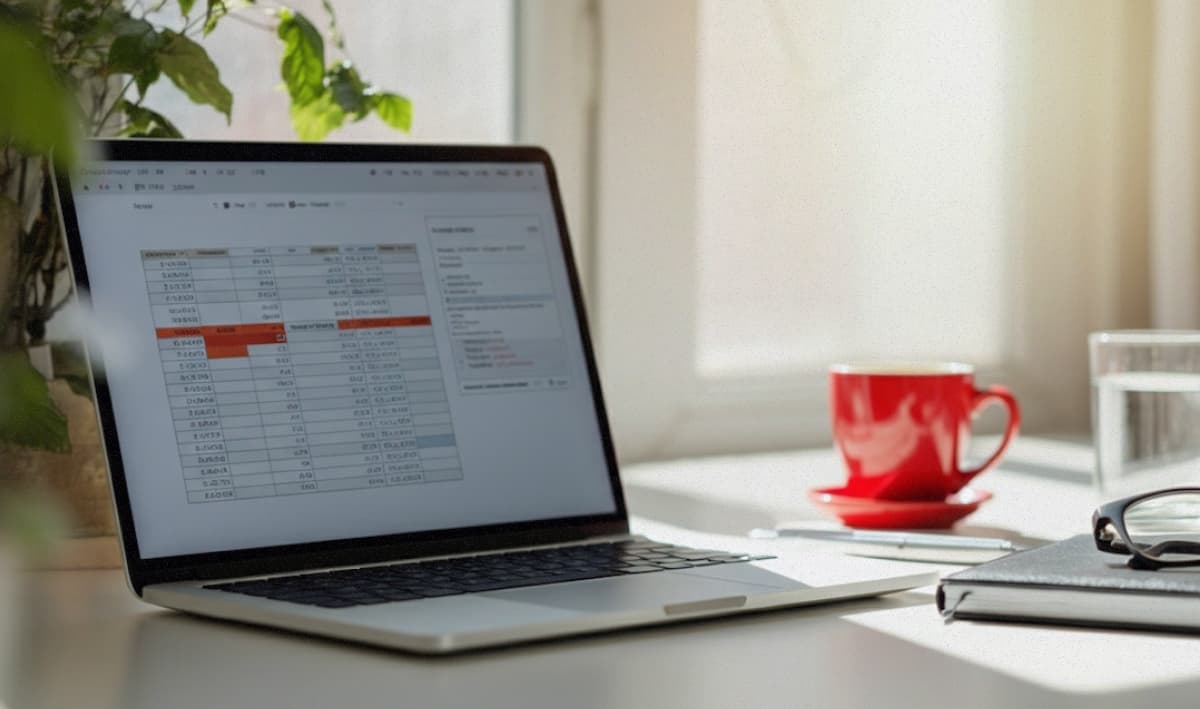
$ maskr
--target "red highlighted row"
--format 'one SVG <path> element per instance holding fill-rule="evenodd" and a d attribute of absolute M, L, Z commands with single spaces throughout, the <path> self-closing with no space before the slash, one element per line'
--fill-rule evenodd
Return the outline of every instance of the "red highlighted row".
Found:
<path fill-rule="evenodd" d="M 212 337 L 273 334 L 285 335 L 285 326 L 281 323 L 262 323 L 260 324 L 249 324 L 185 327 L 157 328 L 156 334 L 159 339 L 167 339 L 189 337 L 203 337 L 207 339 Z"/>
<path fill-rule="evenodd" d="M 156 336 L 160 339 L 168 339 L 192 337 L 203 337 L 207 356 L 211 359 L 248 357 L 248 346 L 253 345 L 275 344 L 287 342 L 285 326 L 281 323 L 263 323 L 209 326 L 156 328 Z M 337 321 L 338 330 L 424 326 L 432 325 L 429 316 L 409 316 L 405 317 L 362 318 Z"/>
<path fill-rule="evenodd" d="M 424 326 L 431 325 L 431 319 L 427 316 L 409 316 L 407 317 L 395 317 L 363 318 L 338 321 L 338 328 L 342 330 L 349 329 Z"/>

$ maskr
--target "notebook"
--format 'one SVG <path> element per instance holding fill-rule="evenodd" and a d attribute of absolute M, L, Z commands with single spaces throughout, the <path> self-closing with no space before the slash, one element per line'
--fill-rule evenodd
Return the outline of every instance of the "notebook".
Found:
<path fill-rule="evenodd" d="M 544 150 L 519 147 L 265 144 L 101 140 L 76 176 L 60 178 L 59 193 L 73 273 L 91 308 L 90 364 L 130 586 L 144 601 L 183 611 L 429 653 L 879 594 L 932 583 L 932 574 L 870 572 L 828 584 L 799 578 L 803 562 L 673 545 L 632 536 L 553 165 Z"/>
<path fill-rule="evenodd" d="M 1085 534 L 1032 550 L 1018 552 L 992 562 L 947 576 L 940 583 L 937 595 L 938 609 L 949 619 L 974 619 L 1057 623 L 1073 625 L 1157 629 L 1192 632 L 1200 630 L 1200 570 L 1183 568 L 1154 571 L 1133 570 L 1126 567 L 1126 557 L 1098 551 L 1091 536 Z"/>

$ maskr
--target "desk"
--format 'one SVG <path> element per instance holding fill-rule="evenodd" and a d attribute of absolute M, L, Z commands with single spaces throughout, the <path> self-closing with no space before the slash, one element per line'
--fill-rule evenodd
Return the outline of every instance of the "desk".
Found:
<path fill-rule="evenodd" d="M 17 676 L 16 707 L 407 706 L 625 707 L 638 706 L 728 707 L 733 706 L 884 706 L 1059 707 L 1196 706 L 1200 692 L 1200 638 L 1162 634 L 961 622 L 943 626 L 932 604 L 932 587 L 864 601 L 565 640 L 445 658 L 423 658 L 337 642 L 189 617 L 140 603 L 125 589 L 121 575 L 113 570 L 31 573 L 39 590 Z M 827 450 L 633 466 L 626 473 L 630 504 L 644 530 L 664 531 L 663 523 L 742 533 L 749 527 L 817 515 L 804 500 L 808 486 L 837 482 L 837 463 Z M 1084 531 L 1095 497 L 1082 470 L 1091 464 L 1086 449 L 1026 440 L 1004 469 L 987 474 L 978 483 L 997 495 L 964 525 L 974 534 L 1010 530 L 1053 539 Z"/>

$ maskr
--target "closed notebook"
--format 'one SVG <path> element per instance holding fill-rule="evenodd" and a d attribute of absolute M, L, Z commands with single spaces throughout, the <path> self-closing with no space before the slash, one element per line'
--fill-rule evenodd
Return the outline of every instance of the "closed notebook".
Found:
<path fill-rule="evenodd" d="M 940 582 L 937 597 L 938 609 L 949 619 L 977 619 L 1042 622 L 1092 626 L 1164 629 L 1191 632 L 1200 632 L 1200 567 L 1149 571 L 1128 569 L 1127 557 L 1098 551 L 1090 535 L 1080 535 L 1054 544 L 1021 552 L 950 575 Z"/>

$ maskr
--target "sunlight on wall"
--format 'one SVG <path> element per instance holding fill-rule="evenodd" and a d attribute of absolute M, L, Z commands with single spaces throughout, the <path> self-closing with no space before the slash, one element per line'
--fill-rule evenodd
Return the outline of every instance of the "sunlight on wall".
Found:
<path fill-rule="evenodd" d="M 699 36 L 699 246 L 698 369 L 707 377 L 813 369 L 840 358 L 961 358 L 983 366 L 1001 359 L 1008 264 L 1003 218 L 1004 78 L 1001 7 L 999 2 L 831 0 L 733 2 L 701 0 Z"/>

